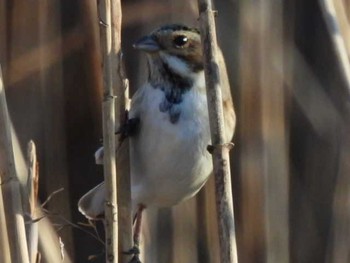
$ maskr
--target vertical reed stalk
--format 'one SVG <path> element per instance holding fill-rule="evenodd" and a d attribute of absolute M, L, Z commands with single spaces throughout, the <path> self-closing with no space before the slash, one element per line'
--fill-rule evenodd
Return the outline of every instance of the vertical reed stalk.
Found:
<path fill-rule="evenodd" d="M 112 37 L 111 4 L 111 0 L 101 0 L 99 3 L 99 7 L 101 23 L 100 29 L 103 67 L 104 92 L 102 113 L 103 111 L 103 135 L 104 157 L 104 178 L 106 186 L 105 220 L 105 228 L 106 262 L 118 263 L 118 223 L 117 192 L 116 159 L 115 121 L 115 98 L 113 90 L 112 63 Z"/>
<path fill-rule="evenodd" d="M 205 77 L 208 101 L 209 117 L 211 134 L 211 138 L 213 146 L 213 161 L 216 190 L 217 214 L 219 231 L 221 262 L 226 263 L 230 263 L 237 262 L 237 253 L 235 233 L 232 195 L 230 167 L 229 162 L 229 155 L 230 145 L 224 141 L 224 128 L 223 109 L 220 84 L 221 80 L 218 61 L 218 51 L 215 26 L 214 13 L 212 9 L 212 4 L 210 0 L 198 0 L 200 19 L 201 37 L 202 41 L 205 69 Z"/>
<path fill-rule="evenodd" d="M 122 262 L 127 262 L 129 256 L 122 253 L 124 251 L 128 251 L 132 246 L 132 226 L 131 203 L 130 171 L 129 148 L 129 143 L 127 138 L 121 147 L 117 149 L 117 168 L 118 216 L 118 221 L 121 226 L 119 229 L 119 260 Z M 121 35 L 122 15 L 121 4 L 119 0 L 111 1 L 112 38 L 112 62 L 111 60 L 113 89 L 116 96 L 116 127 L 119 127 L 125 123 L 127 119 L 126 111 L 129 109 L 129 83 L 124 70 L 122 58 L 121 43 Z"/>
<path fill-rule="evenodd" d="M 33 223 L 32 220 L 34 220 L 38 217 L 37 208 L 38 186 L 38 176 L 36 151 L 36 147 L 33 141 L 29 141 L 27 149 L 28 167 L 28 178 L 27 182 L 28 200 L 28 205 L 25 210 L 28 220 L 26 227 L 27 239 L 30 262 L 33 263 L 37 262 L 38 250 L 38 223 L 36 222 Z"/>
<path fill-rule="evenodd" d="M 349 177 L 350 167 L 349 163 L 350 153 L 350 141 L 349 137 L 350 127 L 349 123 L 350 117 L 349 107 L 342 117 L 343 122 L 341 129 L 337 128 L 337 135 L 340 139 L 339 160 L 339 165 L 337 173 L 335 191 L 334 190 L 331 230 L 331 242 L 329 242 L 327 257 L 326 262 L 340 263 L 350 261 L 349 245 L 350 239 L 350 213 L 349 209 L 350 191 L 350 182 Z M 345 6 L 345 1 L 323 0 L 319 0 L 322 10 L 324 19 L 331 38 L 341 75 L 344 81 L 344 85 L 350 92 L 350 63 L 349 59 L 350 51 L 350 29 Z"/>
<path fill-rule="evenodd" d="M 29 258 L 28 254 L 25 230 L 22 206 L 20 185 L 16 173 L 11 131 L 11 123 L 8 111 L 2 75 L 0 66 L 0 127 L 2 127 L 0 130 L 0 173 L 3 198 L 6 202 L 4 204 L 7 227 L 9 237 L 8 240 L 10 245 L 11 261 L 14 262 L 29 263 Z"/>
<path fill-rule="evenodd" d="M 1 183 L 2 185 L 1 176 L 0 179 L 0 252 L 1 250 L 0 257 L 0 262 L 6 262 L 11 263 L 10 250 L 8 234 L 6 221 L 5 210 L 5 204 L 3 198 L 2 188 Z"/>

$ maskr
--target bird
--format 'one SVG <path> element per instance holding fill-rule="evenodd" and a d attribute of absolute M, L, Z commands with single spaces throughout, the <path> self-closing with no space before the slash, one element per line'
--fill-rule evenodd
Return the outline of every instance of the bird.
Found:
<path fill-rule="evenodd" d="M 148 207 L 171 207 L 194 196 L 204 185 L 213 171 L 212 157 L 207 148 L 211 141 L 203 57 L 200 31 L 194 27 L 181 24 L 167 24 L 157 28 L 137 41 L 132 47 L 143 52 L 147 55 L 148 77 L 144 84 L 140 86 L 132 97 L 129 118 L 125 128 L 130 138 L 130 154 L 131 194 L 132 208 L 136 215 L 135 232 L 139 231 L 141 225 L 142 211 Z M 236 124 L 236 118 L 225 64 L 221 49 L 218 53 L 219 66 L 221 74 L 221 88 L 225 129 L 224 138 L 228 143 L 232 140 Z M 105 186 L 103 182 L 82 197 L 78 202 L 79 211 L 89 218 L 94 218 L 103 213 L 105 198 Z M 134 241 L 135 245 L 133 262 L 139 262 L 138 253 L 139 233 L 134 233 Z M 96 163 L 102 163 L 103 155 L 103 147 L 95 153 Z M 117 157 L 121 154 L 118 150 Z"/>

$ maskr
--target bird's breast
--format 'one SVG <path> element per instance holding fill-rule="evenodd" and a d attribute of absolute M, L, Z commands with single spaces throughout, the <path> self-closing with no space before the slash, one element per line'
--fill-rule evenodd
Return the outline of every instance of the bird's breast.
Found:
<path fill-rule="evenodd" d="M 137 202 L 144 202 L 150 205 L 165 206 L 173 205 L 195 194 L 205 182 L 212 170 L 212 165 L 210 156 L 206 149 L 210 141 L 207 104 L 205 94 L 192 89 L 183 94 L 181 102 L 171 106 L 179 113 L 177 121 L 173 122 L 168 112 L 161 109 L 159 105 L 163 104 L 165 95 L 163 91 L 159 89 L 149 88 L 144 95 L 143 104 L 140 108 L 140 115 L 141 125 L 139 135 L 131 140 L 132 176 L 133 199 Z"/>

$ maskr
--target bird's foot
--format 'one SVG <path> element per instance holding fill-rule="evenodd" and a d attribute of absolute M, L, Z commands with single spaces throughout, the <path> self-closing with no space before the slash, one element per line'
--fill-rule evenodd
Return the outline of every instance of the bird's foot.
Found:
<path fill-rule="evenodd" d="M 141 263 L 140 258 L 139 260 L 140 251 L 139 247 L 135 245 L 135 246 L 132 247 L 129 251 L 123 252 L 123 254 L 130 255 L 132 255 L 133 256 L 129 262 L 127 263 Z"/>
<path fill-rule="evenodd" d="M 134 255 L 130 261 L 128 262 L 131 263 L 142 263 L 139 258 L 139 255 Z"/>
<path fill-rule="evenodd" d="M 140 254 L 140 250 L 138 246 L 134 245 L 130 250 L 123 252 L 123 254 L 128 255 L 138 255 Z"/>

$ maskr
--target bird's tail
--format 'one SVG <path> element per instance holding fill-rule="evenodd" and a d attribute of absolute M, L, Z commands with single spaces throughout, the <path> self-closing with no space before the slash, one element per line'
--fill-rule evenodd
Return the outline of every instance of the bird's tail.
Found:
<path fill-rule="evenodd" d="M 78 203 L 78 208 L 81 213 L 89 219 L 95 219 L 104 214 L 104 209 L 105 198 L 106 194 L 105 183 L 104 181 L 92 189 L 83 196 L 80 199 Z"/>

